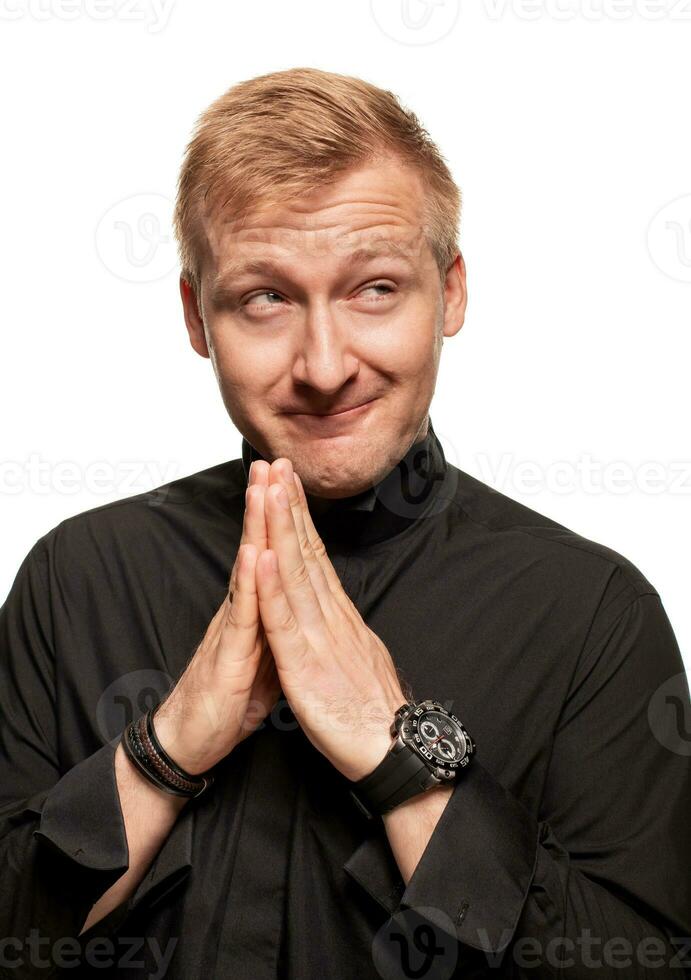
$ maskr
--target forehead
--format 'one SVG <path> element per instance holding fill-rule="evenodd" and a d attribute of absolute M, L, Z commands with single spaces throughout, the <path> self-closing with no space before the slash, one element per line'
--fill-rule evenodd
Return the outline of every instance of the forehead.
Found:
<path fill-rule="evenodd" d="M 209 258 L 207 270 L 215 280 L 226 279 L 257 268 L 261 262 L 289 263 L 309 261 L 310 257 L 335 263 L 363 263 L 381 257 L 417 264 L 426 248 L 423 183 L 417 172 L 395 160 L 383 160 L 378 163 L 357 167 L 330 184 L 289 200 L 269 202 L 236 220 L 220 213 L 210 215 L 203 223 Z"/>

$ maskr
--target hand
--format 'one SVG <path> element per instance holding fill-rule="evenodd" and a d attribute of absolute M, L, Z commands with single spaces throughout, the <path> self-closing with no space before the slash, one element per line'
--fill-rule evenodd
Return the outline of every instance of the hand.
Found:
<path fill-rule="evenodd" d="M 347 779 L 358 780 L 371 772 L 382 761 L 392 742 L 389 730 L 396 709 L 407 700 L 387 647 L 366 624 L 345 592 L 312 521 L 302 485 L 289 460 L 282 457 L 271 464 L 270 483 L 264 498 L 269 548 L 261 552 L 256 563 L 256 582 L 260 615 L 275 661 L 281 686 L 295 716 L 310 741 Z"/>
<path fill-rule="evenodd" d="M 257 557 L 267 546 L 264 498 L 268 483 L 269 463 L 257 460 L 251 468 L 246 497 L 242 536 L 230 577 L 229 588 L 203 639 L 178 682 L 154 715 L 154 728 L 162 746 L 175 762 L 192 774 L 203 772 L 212 767 L 255 729 L 269 713 L 278 700 L 280 689 L 276 668 L 259 616 L 255 579 Z"/>

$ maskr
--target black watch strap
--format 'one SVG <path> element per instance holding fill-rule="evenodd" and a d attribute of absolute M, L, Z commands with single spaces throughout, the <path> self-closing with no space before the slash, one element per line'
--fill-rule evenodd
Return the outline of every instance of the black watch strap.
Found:
<path fill-rule="evenodd" d="M 374 771 L 362 779 L 353 783 L 350 793 L 357 805 L 368 818 L 385 813 L 401 803 L 441 782 L 432 773 L 423 760 L 400 739 L 396 739 L 395 743 Z"/>

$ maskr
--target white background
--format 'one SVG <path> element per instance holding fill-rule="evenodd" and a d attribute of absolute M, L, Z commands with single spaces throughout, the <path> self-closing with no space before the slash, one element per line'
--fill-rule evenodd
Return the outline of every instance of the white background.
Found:
<path fill-rule="evenodd" d="M 178 168 L 193 122 L 206 105 L 237 81 L 281 68 L 309 66 L 360 76 L 395 92 L 421 119 L 447 159 L 464 196 L 460 242 L 468 267 L 469 307 L 464 330 L 446 342 L 431 417 L 450 461 L 524 504 L 630 558 L 660 593 L 688 666 L 691 662 L 691 610 L 688 567 L 691 548 L 691 460 L 688 381 L 691 326 L 691 136 L 688 101 L 691 84 L 691 0 L 464 0 L 253 0 L 252 4 L 172 0 L 0 0 L 1 170 L 0 186 L 2 298 L 0 493 L 0 598 L 5 596 L 21 560 L 37 538 L 71 515 L 239 455 L 241 438 L 225 413 L 210 365 L 190 348 L 181 313 L 170 218 Z"/>

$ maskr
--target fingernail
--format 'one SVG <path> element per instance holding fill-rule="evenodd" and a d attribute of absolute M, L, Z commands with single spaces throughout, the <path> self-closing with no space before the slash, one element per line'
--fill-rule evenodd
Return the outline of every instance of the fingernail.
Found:
<path fill-rule="evenodd" d="M 278 501 L 281 506 L 285 509 L 289 509 L 290 505 L 288 495 L 285 489 L 281 488 L 277 495 Z"/>

